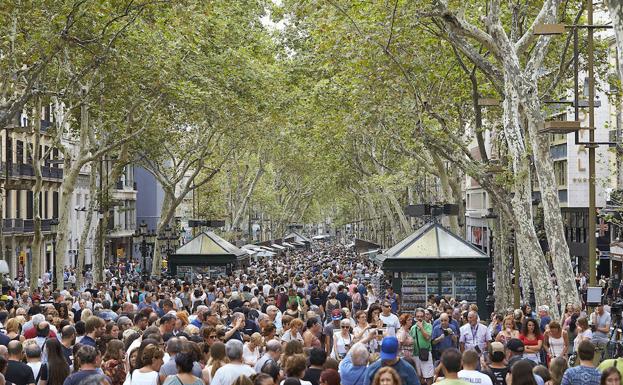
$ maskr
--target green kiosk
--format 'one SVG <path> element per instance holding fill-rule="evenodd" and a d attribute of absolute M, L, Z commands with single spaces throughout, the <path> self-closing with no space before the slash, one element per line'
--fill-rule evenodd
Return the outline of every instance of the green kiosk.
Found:
<path fill-rule="evenodd" d="M 480 250 L 453 233 L 437 222 L 432 222 L 427 224 L 383 253 L 375 256 L 375 261 L 390 278 L 394 289 L 401 296 L 402 310 L 408 312 L 412 312 L 419 307 L 425 307 L 429 295 L 441 296 L 448 299 L 452 297 L 459 301 L 464 300 L 478 305 L 480 318 L 485 319 L 490 315 L 486 315 L 485 299 L 487 295 L 487 273 L 489 257 Z"/>
<path fill-rule="evenodd" d="M 188 280 L 194 280 L 199 274 L 203 277 L 215 278 L 231 274 L 234 270 L 243 268 L 249 265 L 249 254 L 246 250 L 238 248 L 211 231 L 207 231 L 201 233 L 187 243 L 180 247 L 169 257 L 168 264 L 168 268 L 170 276 L 176 276 Z"/>

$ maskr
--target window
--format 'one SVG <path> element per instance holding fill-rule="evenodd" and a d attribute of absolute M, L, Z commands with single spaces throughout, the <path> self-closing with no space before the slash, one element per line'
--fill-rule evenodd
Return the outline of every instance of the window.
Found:
<path fill-rule="evenodd" d="M 566 186 L 567 184 L 567 160 L 560 160 L 562 161 L 558 161 L 554 162 L 554 169 L 555 179 L 558 186 Z"/>

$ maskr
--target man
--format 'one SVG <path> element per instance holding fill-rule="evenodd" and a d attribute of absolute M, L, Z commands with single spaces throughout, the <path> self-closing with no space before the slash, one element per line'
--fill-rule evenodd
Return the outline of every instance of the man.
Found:
<path fill-rule="evenodd" d="M 151 292 L 147 292 L 144 296 L 143 301 L 139 303 L 138 308 L 139 312 L 140 311 L 146 308 L 150 308 L 154 310 L 153 311 L 157 313 L 159 309 L 158 307 L 153 301 L 152 293 Z"/>
<path fill-rule="evenodd" d="M 395 336 L 390 336 L 383 338 L 381 345 L 380 359 L 368 366 L 364 375 L 363 384 L 368 385 L 372 384 L 375 374 L 381 367 L 390 366 L 397 371 L 401 379 L 403 385 L 421 385 L 414 367 L 403 359 L 398 357 L 399 343 Z"/>
<path fill-rule="evenodd" d="M 391 336 L 395 335 L 395 331 L 399 329 L 400 325 L 399 320 L 396 314 L 392 313 L 392 304 L 387 300 L 382 301 L 382 311 L 379 317 L 385 326 L 387 330 L 387 335 Z"/>
<path fill-rule="evenodd" d="M 101 356 L 95 347 L 84 345 L 79 348 L 76 355 L 80 363 L 80 370 L 72 374 L 65 379 L 63 385 L 78 385 L 85 379 L 93 375 L 100 374 Z M 111 380 L 106 377 L 109 383 L 112 383 Z"/>
<path fill-rule="evenodd" d="M 145 313 L 141 312 L 140 312 L 135 315 L 134 320 L 134 324 L 139 330 L 143 331 L 147 328 L 149 324 L 148 317 Z"/>
<path fill-rule="evenodd" d="M 566 370 L 562 379 L 561 385 L 596 385 L 600 384 L 601 373 L 593 366 L 593 360 L 595 353 L 595 347 L 591 341 L 582 341 L 578 346 L 577 352 L 580 362 L 579 366 L 573 367 Z"/>
<path fill-rule="evenodd" d="M 278 364 L 281 354 L 281 344 L 278 340 L 272 339 L 266 343 L 266 351 L 262 357 L 258 360 L 255 366 L 255 370 L 258 374 L 261 372 L 263 367 L 269 362 L 273 362 Z"/>
<path fill-rule="evenodd" d="M 491 338 L 489 330 L 486 326 L 478 322 L 478 314 L 474 311 L 470 311 L 468 314 L 468 323 L 464 325 L 460 328 L 460 336 L 459 340 L 461 352 L 468 350 L 475 350 L 480 355 L 488 349 L 488 345 Z"/>
<path fill-rule="evenodd" d="M 444 304 L 443 307 L 443 312 L 448 315 L 449 324 L 453 329 L 456 333 L 458 339 L 459 331 L 459 323 L 452 317 L 454 312 L 454 308 L 450 305 L 448 304 Z M 433 331 L 437 325 L 441 322 L 441 318 L 438 318 L 433 321 Z"/>
<path fill-rule="evenodd" d="M 308 319 L 306 323 L 306 330 L 303 334 L 303 342 L 305 348 L 310 348 L 317 344 L 319 345 L 319 340 L 320 342 L 319 336 L 321 335 L 322 329 L 319 319 L 314 316 Z"/>
<path fill-rule="evenodd" d="M 214 377 L 210 383 L 212 385 L 231 385 L 236 379 L 242 375 L 249 377 L 255 374 L 255 371 L 250 367 L 242 362 L 243 344 L 240 340 L 232 339 L 226 342 L 226 354 L 230 362 L 227 364 L 221 367 L 215 372 Z"/>
<path fill-rule="evenodd" d="M 69 365 L 71 366 L 73 362 L 73 345 L 75 344 L 76 332 L 75 328 L 71 325 L 67 325 L 62 328 L 61 333 L 61 348 L 64 356 Z"/>
<path fill-rule="evenodd" d="M 168 354 L 170 358 L 166 363 L 162 365 L 159 372 L 160 380 L 160 384 L 163 384 L 167 376 L 174 375 L 178 374 L 177 368 L 175 360 L 175 356 L 183 350 L 183 341 L 176 337 L 171 337 L 167 342 L 166 349 Z M 198 362 L 193 362 L 193 365 L 191 373 L 195 376 L 201 378 L 201 367 Z"/>
<path fill-rule="evenodd" d="M 305 381 L 309 381 L 313 385 L 319 385 L 320 375 L 323 370 L 323 366 L 327 358 L 327 354 L 322 349 L 316 348 L 312 348 L 309 354 L 309 361 L 310 365 L 305 372 L 303 379 Z"/>
<path fill-rule="evenodd" d="M 7 368 L 5 375 L 5 380 L 16 385 L 34 385 L 35 381 L 32 369 L 21 361 L 23 358 L 23 348 L 21 342 L 13 340 L 8 345 L 8 352 L 9 356 Z"/>
<path fill-rule="evenodd" d="M 104 320 L 105 321 L 116 321 L 118 317 L 118 314 L 111 310 L 111 305 L 110 301 L 106 300 L 102 302 L 102 304 L 103 308 L 98 312 L 98 316 Z"/>
<path fill-rule="evenodd" d="M 175 323 L 176 325 L 177 318 L 175 315 L 166 313 L 162 318 L 161 316 L 160 321 L 159 330 L 163 338 L 170 336 L 175 328 Z"/>
<path fill-rule="evenodd" d="M 396 314 L 399 312 L 400 308 L 400 299 L 399 295 L 395 293 L 393 287 L 389 286 L 387 290 L 387 295 L 386 293 L 385 300 L 387 300 L 391 305 L 391 312 L 395 313 Z"/>
<path fill-rule="evenodd" d="M 463 353 L 462 357 L 462 361 L 463 369 L 458 372 L 458 377 L 472 384 L 493 385 L 491 378 L 487 375 L 478 371 L 477 368 L 479 359 L 479 355 L 475 351 L 471 350 L 468 350 Z"/>
<path fill-rule="evenodd" d="M 438 319 L 439 321 L 436 326 L 433 326 L 431 340 L 433 347 L 434 356 L 438 359 L 445 350 L 452 347 L 456 348 L 458 339 L 459 331 L 454 325 L 450 323 L 450 316 L 446 313 L 442 313 Z"/>
<path fill-rule="evenodd" d="M 434 373 L 434 368 L 431 351 L 431 343 L 432 325 L 424 321 L 424 310 L 420 308 L 416 310 L 415 317 L 416 322 L 412 327 L 409 333 L 413 339 L 414 343 L 413 348 L 413 355 L 415 358 L 417 372 L 421 375 L 421 377 L 428 385 L 432 384 Z M 420 355 L 420 351 L 422 351 L 423 355 Z"/>
<path fill-rule="evenodd" d="M 549 307 L 546 305 L 542 305 L 538 307 L 538 317 L 539 315 L 541 333 L 543 334 L 545 332 L 547 325 L 551 322 L 551 318 L 549 315 Z"/>
<path fill-rule="evenodd" d="M 325 348 L 325 352 L 331 352 L 333 347 L 333 343 L 334 331 L 340 330 L 340 323 L 342 319 L 342 312 L 338 309 L 334 309 L 331 314 L 331 322 L 326 325 L 323 331 L 325 341 L 324 342 Z"/>
<path fill-rule="evenodd" d="M 523 359 L 523 355 L 525 350 L 525 345 L 521 340 L 516 338 L 511 338 L 513 339 L 508 340 L 506 348 L 507 349 L 506 353 L 507 359 L 507 367 L 510 369 L 514 363 L 518 361 Z M 532 363 L 532 366 L 537 366 L 533 361 L 527 360 Z"/>
<path fill-rule="evenodd" d="M 345 307 L 350 309 L 350 298 L 347 293 L 346 294 L 345 287 L 341 284 L 338 288 L 338 293 L 336 294 L 336 298 L 340 303 L 341 304 L 341 308 L 345 308 Z"/>
<path fill-rule="evenodd" d="M 339 363 L 339 372 L 342 385 L 357 385 L 361 383 L 364 377 L 367 367 L 369 356 L 369 352 L 366 345 L 358 342 L 352 346 L 345 358 Z"/>
<path fill-rule="evenodd" d="M 121 333 L 130 328 L 134 325 L 133 324 L 130 318 L 126 316 L 120 316 L 117 320 L 117 324 Z"/>
<path fill-rule="evenodd" d="M 458 350 L 454 348 L 450 348 L 445 350 L 441 357 L 441 369 L 445 378 L 441 381 L 436 382 L 436 385 L 469 385 L 469 383 L 459 378 L 458 374 L 461 369 L 462 362 L 462 358 L 461 354 Z"/>
<path fill-rule="evenodd" d="M 282 313 L 276 305 L 269 305 L 266 310 L 266 314 L 267 314 L 270 320 L 275 326 L 277 330 L 278 334 L 279 332 L 280 334 L 283 329 L 282 322 Z"/>
<path fill-rule="evenodd" d="M 595 327 L 595 331 L 593 333 L 593 341 L 598 347 L 605 348 L 609 338 L 611 319 L 610 313 L 606 312 L 604 308 L 603 304 L 599 304 L 594 312 L 591 316 L 592 325 Z"/>
<path fill-rule="evenodd" d="M 50 326 L 48 322 L 44 321 L 39 323 L 36 327 L 36 336 L 35 341 L 41 351 L 45 342 L 49 337 L 50 333 Z"/>
<path fill-rule="evenodd" d="M 27 365 L 32 369 L 34 378 L 37 379 L 39 378 L 39 374 L 42 362 L 41 361 L 41 350 L 39 346 L 35 343 L 28 343 L 24 348 L 25 356 L 26 354 Z"/>
<path fill-rule="evenodd" d="M 86 319 L 85 324 L 85 335 L 80 342 L 83 345 L 87 345 L 96 348 L 96 340 L 100 337 L 105 333 L 105 322 L 100 318 L 96 316 L 91 316 Z"/>

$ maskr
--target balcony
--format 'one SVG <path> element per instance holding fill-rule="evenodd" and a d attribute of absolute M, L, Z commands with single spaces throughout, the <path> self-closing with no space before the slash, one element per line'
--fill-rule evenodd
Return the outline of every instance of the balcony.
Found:
<path fill-rule="evenodd" d="M 8 168 L 8 173 L 9 177 L 34 179 L 35 173 L 32 164 L 22 163 L 0 162 L 0 180 L 7 174 L 7 166 Z M 47 166 L 42 166 L 41 169 L 42 178 L 50 180 L 59 181 L 63 180 L 63 169 Z"/>
<path fill-rule="evenodd" d="M 3 219 L 3 234 L 7 235 L 12 234 L 30 234 L 34 233 L 34 219 L 11 218 Z M 41 228 L 42 232 L 51 232 L 51 223 L 52 219 L 41 219 Z"/>

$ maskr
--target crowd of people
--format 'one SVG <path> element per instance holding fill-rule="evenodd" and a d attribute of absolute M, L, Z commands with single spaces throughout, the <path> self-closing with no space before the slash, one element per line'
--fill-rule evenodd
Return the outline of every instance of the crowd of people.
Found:
<path fill-rule="evenodd" d="M 623 361 L 610 356 L 612 318 L 606 305 L 587 315 L 580 306 L 567 306 L 561 319 L 552 319 L 546 305 L 533 310 L 529 303 L 503 313 L 490 314 L 490 321 L 482 319 L 477 306 L 457 298 L 431 297 L 414 312 L 403 311 L 400 297 L 377 266 L 340 245 L 322 244 L 311 249 L 290 251 L 287 256 L 264 259 L 226 277 L 140 279 L 134 274 L 124 274 L 127 269 L 109 269 L 107 282 L 53 291 L 44 278 L 39 289 L 7 288 L 0 299 L 0 385 L 270 385 L 413 385 L 438 383 L 444 385 L 564 385 L 621 384 Z"/>

